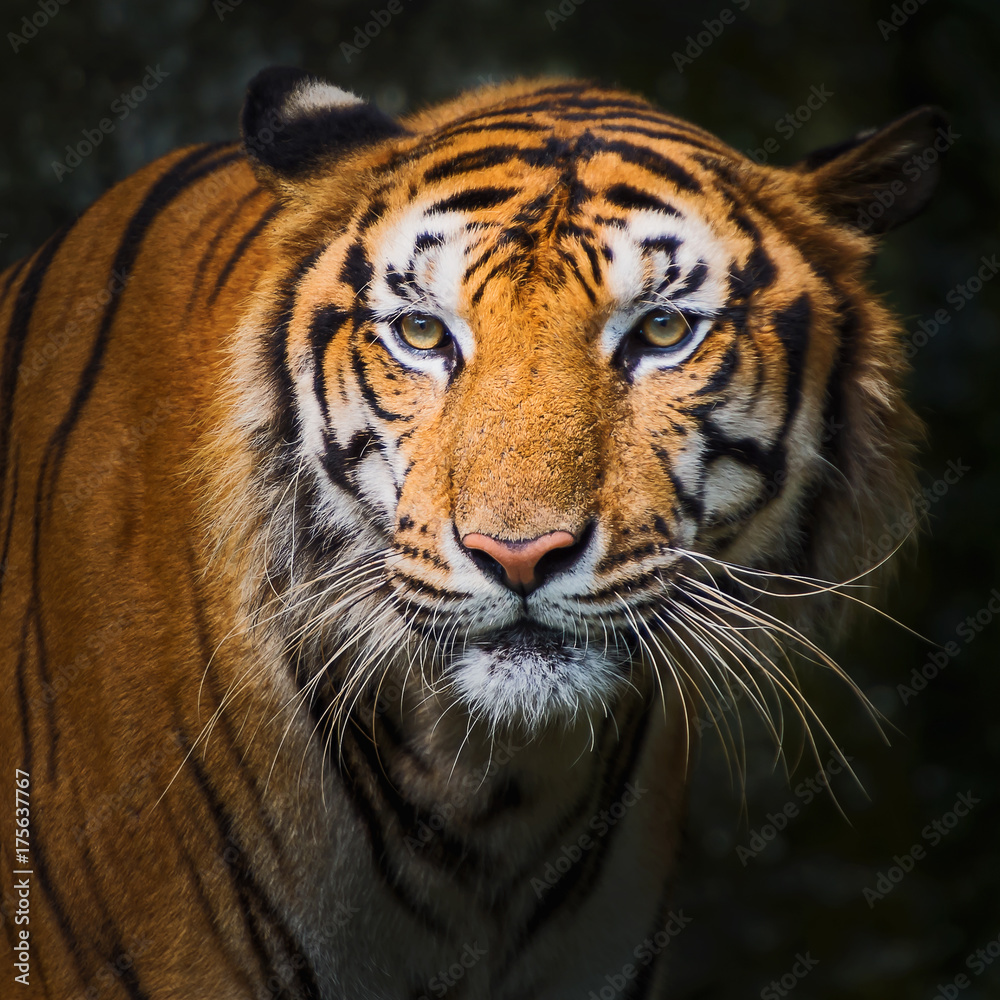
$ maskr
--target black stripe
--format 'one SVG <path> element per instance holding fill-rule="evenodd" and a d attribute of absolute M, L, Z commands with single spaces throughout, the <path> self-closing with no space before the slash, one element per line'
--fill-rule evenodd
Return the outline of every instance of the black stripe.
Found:
<path fill-rule="evenodd" d="M 724 190 L 723 195 L 730 204 L 729 218 L 734 224 L 739 229 L 753 240 L 755 244 L 759 244 L 762 238 L 759 228 L 747 215 L 731 192 Z"/>
<path fill-rule="evenodd" d="M 838 327 L 838 337 L 835 357 L 826 384 L 822 446 L 828 454 L 839 455 L 844 439 L 840 434 L 846 424 L 844 417 L 845 395 L 845 381 L 853 366 L 860 327 L 857 312 L 846 303 L 841 309 L 841 317 Z"/>
<path fill-rule="evenodd" d="M 605 128 L 611 133 L 621 131 L 645 134 L 645 126 L 630 127 L 627 122 L 641 122 L 670 131 L 664 135 L 657 134 L 651 137 L 662 138 L 669 137 L 694 146 L 700 145 L 699 140 L 714 142 L 717 146 L 701 147 L 716 153 L 721 145 L 717 137 L 683 119 L 676 118 L 648 104 L 633 102 L 620 102 L 609 106 L 598 116 L 585 112 L 578 113 L 568 112 L 560 115 L 561 120 L 572 121 L 586 120 L 594 122 L 595 126 Z"/>
<path fill-rule="evenodd" d="M 702 189 L 700 183 L 687 170 L 668 158 L 646 147 L 637 146 L 625 141 L 602 142 L 596 151 L 614 153 L 625 162 L 630 163 L 666 180 L 681 189 L 694 193 L 700 193 Z"/>
<path fill-rule="evenodd" d="M 28 335 L 31 318 L 44 278 L 58 250 L 69 232 L 69 228 L 65 227 L 54 234 L 39 251 L 18 291 L 4 344 L 0 386 L 0 484 L 6 484 L 7 465 L 11 436 L 14 398 L 17 388 L 19 370 Z"/>
<path fill-rule="evenodd" d="M 398 413 L 385 409 L 375 392 L 369 380 L 365 362 L 356 343 L 352 342 L 350 352 L 352 369 L 355 375 L 357 383 L 363 397 L 370 407 L 375 415 L 384 420 L 410 422 L 413 418 L 413 414 Z"/>
<path fill-rule="evenodd" d="M 721 457 L 728 457 L 755 469 L 769 482 L 780 488 L 777 473 L 785 468 L 786 455 L 784 446 L 780 439 L 770 447 L 765 447 L 755 438 L 729 439 L 711 420 L 707 420 L 701 429 L 707 446 L 703 456 L 704 470 L 715 460 Z"/>
<path fill-rule="evenodd" d="M 449 127 L 436 134 L 431 138 L 438 140 L 449 140 L 458 136 L 471 133 L 476 134 L 489 131 L 515 131 L 535 133 L 545 131 L 550 131 L 550 126 L 530 121 L 512 119 L 508 120 L 484 123 L 468 122 L 453 128 Z"/>
<path fill-rule="evenodd" d="M 274 411 L 277 420 L 269 446 L 273 446 L 275 439 L 279 442 L 296 442 L 299 438 L 298 412 L 295 405 L 294 388 L 287 358 L 287 338 L 297 299 L 298 289 L 303 277 L 314 265 L 325 248 L 320 246 L 299 260 L 284 280 L 279 296 L 279 306 L 272 323 L 267 326 L 263 341 L 265 370 L 276 398 Z"/>
<path fill-rule="evenodd" d="M 721 151 L 719 146 L 713 146 L 689 134 L 679 131 L 651 128 L 644 126 L 624 124 L 604 125 L 602 119 L 601 126 L 614 133 L 624 132 L 640 135 L 654 140 L 673 141 L 710 152 L 717 153 Z M 653 115 L 630 115 L 631 119 L 659 124 L 663 120 Z"/>
<path fill-rule="evenodd" d="M 332 305 L 327 305 L 314 311 L 309 328 L 309 339 L 311 347 L 313 368 L 313 393 L 319 405 L 325 423 L 329 422 L 329 410 L 325 383 L 324 356 L 331 342 L 351 318 L 351 314 Z"/>
<path fill-rule="evenodd" d="M 730 271 L 729 282 L 730 296 L 741 299 L 749 296 L 753 293 L 771 286 L 777 277 L 777 271 L 770 257 L 758 242 L 748 256 L 746 264 L 741 267 L 734 266 Z"/>
<path fill-rule="evenodd" d="M 225 931 L 222 916 L 214 906 L 206 891 L 204 860 L 201 868 L 196 863 L 176 822 L 169 797 L 157 807 L 164 811 L 166 821 L 176 848 L 183 859 L 187 872 L 187 880 L 195 896 L 198 908 L 214 934 L 217 943 L 224 946 Z M 191 820 L 185 804 L 183 816 L 186 823 Z M 219 863 L 224 863 L 222 855 L 216 853 L 215 858 Z"/>
<path fill-rule="evenodd" d="M 446 134 L 453 135 L 457 129 L 464 128 L 472 132 L 490 128 L 490 121 L 499 118 L 512 118 L 517 121 L 516 116 L 523 116 L 533 112 L 546 112 L 558 116 L 569 109 L 565 102 L 537 100 L 538 93 L 524 95 L 519 99 L 515 99 L 494 107 L 473 111 L 446 126 Z M 607 100 L 600 101 L 600 106 L 607 107 Z M 594 102 L 590 102 L 591 107 L 597 106 Z M 585 106 L 581 101 L 580 107 Z"/>
<path fill-rule="evenodd" d="M 391 748 L 392 728 L 381 724 L 378 744 L 361 730 L 360 726 L 352 719 L 350 724 L 356 727 L 353 737 L 353 747 L 364 761 L 370 786 L 377 791 L 383 803 L 382 817 L 391 812 L 401 837 L 418 837 L 421 824 L 432 829 L 433 814 L 413 804 L 400 792 L 386 772 L 381 753 Z M 417 857 L 440 868 L 446 869 L 451 879 L 466 881 L 483 873 L 483 860 L 471 845 L 442 827 L 433 839 L 423 845 Z"/>
<path fill-rule="evenodd" d="M 498 248 L 494 246 L 488 246 L 479 257 L 467 266 L 462 276 L 462 283 L 467 285 L 477 270 L 496 257 Z M 474 302 L 479 300 L 473 300 Z"/>
<path fill-rule="evenodd" d="M 581 245 L 588 258 L 591 268 L 591 272 L 596 285 L 600 286 L 603 282 L 598 253 L 589 240 L 582 240 Z"/>
<path fill-rule="evenodd" d="M 484 294 L 489 283 L 498 275 L 504 272 L 508 272 L 511 266 L 511 262 L 509 258 L 505 258 L 494 265 L 486 275 L 484 276 L 476 290 L 470 298 L 470 304 L 474 306 L 478 304 Z"/>
<path fill-rule="evenodd" d="M 436 246 L 441 246 L 444 242 L 444 238 L 443 234 L 434 234 L 425 232 L 420 234 L 416 239 L 414 243 L 414 256 L 418 255 Z"/>
<path fill-rule="evenodd" d="M 0 550 L 0 603 L 2 600 L 4 579 L 9 571 L 8 561 L 19 487 L 19 452 L 15 446 L 10 480 L 12 484 L 10 505 L 4 535 L 2 550 Z M 3 498 L 6 498 L 6 483 L 0 485 L 3 490 Z"/>
<path fill-rule="evenodd" d="M 589 226 L 583 225 L 576 221 L 571 219 L 563 219 L 557 223 L 555 230 L 555 234 L 560 240 L 575 239 L 582 242 L 587 239 L 593 239 L 595 236 L 595 231 Z M 587 197 L 591 196 L 589 191 Z M 571 212 L 576 209 L 570 209 Z"/>
<path fill-rule="evenodd" d="M 654 447 L 654 451 L 671 484 L 673 490 L 682 513 L 700 523 L 704 515 L 704 500 L 700 490 L 697 494 L 693 494 L 688 491 L 678 478 L 674 469 L 671 455 L 663 447 Z"/>
<path fill-rule="evenodd" d="M 626 183 L 618 183 L 607 190 L 604 194 L 605 199 L 611 204 L 624 209 L 636 209 L 653 210 L 667 215 L 676 216 L 680 214 L 675 208 L 654 195 L 636 188 Z M 617 220 L 599 220 L 606 223 L 617 224 Z"/>
<path fill-rule="evenodd" d="M 730 384 L 739 364 L 740 354 L 737 342 L 733 341 L 727 348 L 719 366 L 700 388 L 696 389 L 694 396 L 700 396 L 714 394 L 724 389 Z"/>
<path fill-rule="evenodd" d="M 199 258 L 186 309 L 189 313 L 201 286 L 203 276 L 222 239 L 229 231 L 238 218 L 244 206 L 252 199 L 263 193 L 263 188 L 257 187 L 241 196 L 228 212 L 213 234 Z M 224 206 L 220 206 L 211 214 L 215 215 Z M 204 226 L 208 223 L 203 222 L 200 226 Z"/>
<path fill-rule="evenodd" d="M 251 947 L 260 965 L 262 981 L 266 983 L 279 964 L 295 967 L 289 960 L 297 955 L 303 959 L 303 966 L 295 970 L 295 978 L 302 989 L 301 996 L 310 1000 L 319 1000 L 321 994 L 315 972 L 304 955 L 305 950 L 281 917 L 275 904 L 247 864 L 241 864 L 232 873 L 230 882 L 240 901 L 240 911 Z M 246 846 L 237 834 L 236 822 L 220 798 L 195 753 L 189 753 L 186 758 L 188 766 L 194 774 L 196 785 L 201 792 L 220 842 L 233 845 L 241 857 L 248 858 Z M 190 749 L 190 742 L 182 733 L 178 733 L 182 746 Z M 268 930 L 278 937 L 278 941 L 267 941 L 264 936 Z M 280 950 L 274 946 L 280 943 Z"/>
<path fill-rule="evenodd" d="M 427 929 L 444 937 L 448 932 L 448 926 L 421 902 L 413 898 L 401 882 L 400 874 L 390 862 L 386 840 L 380 818 L 380 812 L 375 806 L 348 765 L 348 755 L 353 759 L 349 762 L 356 768 L 357 764 L 347 745 L 348 739 L 351 746 L 356 746 L 357 737 L 349 724 L 344 730 L 344 743 L 335 761 L 345 789 L 359 819 L 366 830 L 371 850 L 372 863 L 385 887 L 410 914 Z"/>
<path fill-rule="evenodd" d="M 678 298 L 685 297 L 699 290 L 702 286 L 708 274 L 708 268 L 705 262 L 699 261 L 690 271 L 682 283 L 673 293 L 673 297 Z"/>
<path fill-rule="evenodd" d="M 183 860 L 188 882 L 196 898 L 197 906 L 214 936 L 214 942 L 227 953 L 229 960 L 229 968 L 242 979 L 247 995 L 252 993 L 253 984 L 246 970 L 242 966 L 242 956 L 232 955 L 230 948 L 226 947 L 226 922 L 229 918 L 229 912 L 221 913 L 213 904 L 206 891 L 204 875 L 204 868 L 199 868 L 187 847 L 178 829 L 172 810 L 166 802 L 159 807 L 166 810 L 166 819 L 171 831 L 175 845 Z M 215 855 L 220 865 L 225 863 L 224 855 Z M 186 914 L 187 925 L 192 926 L 191 914 Z"/>
<path fill-rule="evenodd" d="M 82 855 L 76 866 L 76 874 L 78 879 L 81 870 L 89 886 L 89 895 L 92 906 L 96 903 L 102 914 L 103 919 L 97 920 L 91 914 L 90 945 L 102 958 L 111 961 L 116 957 L 125 954 L 118 922 L 114 918 L 107 901 L 99 886 L 100 877 L 95 866 L 88 842 L 83 842 Z M 116 976 L 131 1000 L 150 1000 L 150 995 L 140 986 L 134 965 L 123 969 L 115 968 Z"/>
<path fill-rule="evenodd" d="M 496 144 L 462 152 L 448 159 L 441 161 L 425 170 L 423 177 L 424 182 L 433 182 L 500 165 L 520 156 L 526 151 L 521 147 L 511 144 Z"/>
<path fill-rule="evenodd" d="M 22 271 L 28 265 L 31 255 L 23 257 L 9 268 L 3 288 L 0 292 L 0 308 L 2 308 L 13 285 Z"/>
<path fill-rule="evenodd" d="M 387 286 L 394 294 L 401 298 L 407 299 L 409 303 L 415 303 L 420 297 L 420 291 L 417 284 L 415 271 L 411 268 L 401 272 L 394 264 L 387 264 L 384 280 Z"/>
<path fill-rule="evenodd" d="M 32 867 L 44 894 L 54 914 L 61 935 L 66 945 L 66 950 L 81 982 L 88 982 L 94 973 L 93 969 L 84 969 L 82 954 L 85 949 L 79 941 L 66 907 L 49 870 L 46 841 L 39 837 L 32 842 Z M 24 770 L 30 769 L 26 763 Z M 88 936 L 92 932 L 88 927 Z"/>
<path fill-rule="evenodd" d="M 801 400 L 805 361 L 808 348 L 812 310 L 809 295 L 804 292 L 788 308 L 776 312 L 773 316 L 773 328 L 785 348 L 788 370 L 788 376 L 785 393 L 786 401 L 786 411 L 780 434 L 781 438 L 785 435 L 799 407 Z"/>
<path fill-rule="evenodd" d="M 362 241 L 359 237 L 349 247 L 345 255 L 339 274 L 340 280 L 349 286 L 352 290 L 356 299 L 366 301 L 365 295 L 373 279 L 373 268 L 368 258 Z"/>
<path fill-rule="evenodd" d="M 675 236 L 661 236 L 657 237 L 651 237 L 643 239 L 640 245 L 643 250 L 648 251 L 657 251 L 665 253 L 673 259 L 676 255 L 676 251 L 682 242 L 680 238 Z"/>
<path fill-rule="evenodd" d="M 251 243 L 274 217 L 279 213 L 280 207 L 278 203 L 274 203 L 267 209 L 253 226 L 242 237 L 230 255 L 216 279 L 215 283 L 207 301 L 209 306 L 213 305 L 226 283 L 232 271 Z"/>
<path fill-rule="evenodd" d="M 478 211 L 497 207 L 506 203 L 512 198 L 520 193 L 519 189 L 511 187 L 483 186 L 460 191 L 433 204 L 427 212 L 466 211 Z"/>
<path fill-rule="evenodd" d="M 356 229 L 359 235 L 363 233 L 377 222 L 383 215 L 387 207 L 385 201 L 380 198 L 374 198 L 369 205 L 365 212 L 357 222 Z"/>
<path fill-rule="evenodd" d="M 341 446 L 336 439 L 332 430 L 324 429 L 324 449 L 323 462 L 324 468 L 332 483 L 340 488 L 357 500 L 361 495 L 351 473 L 358 458 L 351 459 L 355 455 L 360 458 L 364 445 L 361 441 L 368 440 L 378 442 L 377 437 L 369 432 L 356 435 L 352 437 L 346 448 Z"/>
<path fill-rule="evenodd" d="M 570 253 L 565 250 L 561 249 L 558 252 L 559 256 L 564 260 L 575 276 L 580 284 L 592 305 L 596 304 L 596 295 L 587 282 L 579 267 L 575 257 Z"/>

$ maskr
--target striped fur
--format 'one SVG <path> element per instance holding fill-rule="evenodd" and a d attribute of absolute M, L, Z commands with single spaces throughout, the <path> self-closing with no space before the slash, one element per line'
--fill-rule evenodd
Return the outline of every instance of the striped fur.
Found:
<path fill-rule="evenodd" d="M 940 120 L 931 109 L 790 169 L 756 166 L 709 134 L 628 94 L 554 80 L 487 88 L 395 123 L 340 89 L 285 69 L 255 79 L 243 114 L 244 143 L 193 147 L 164 157 L 116 187 L 70 227 L 0 277 L 0 321 L 5 332 L 0 379 L 0 614 L 3 756 L 31 774 L 31 995 L 107 997 L 585 997 L 632 965 L 623 997 L 662 996 L 665 963 L 642 945 L 667 919 L 694 712 L 746 695 L 768 719 L 786 707 L 810 715 L 776 651 L 828 605 L 821 583 L 853 577 L 868 536 L 909 516 L 916 421 L 901 399 L 897 325 L 862 280 L 875 241 L 849 222 Z M 572 538 L 538 560 L 529 586 L 473 539 L 519 554 L 527 540 Z M 400 323 L 412 316 L 439 321 L 448 332 L 431 348 L 411 346 Z M 643 333 L 647 319 L 684 319 L 677 344 L 657 347 Z M 930 193 L 927 176 L 882 225 L 903 221 Z M 16 868 L 5 837 L 3 868 Z"/>

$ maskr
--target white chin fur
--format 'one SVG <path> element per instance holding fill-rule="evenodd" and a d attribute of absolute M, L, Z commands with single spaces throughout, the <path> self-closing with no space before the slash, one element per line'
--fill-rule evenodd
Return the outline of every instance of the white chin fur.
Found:
<path fill-rule="evenodd" d="M 603 711 L 621 692 L 625 684 L 621 669 L 601 650 L 546 644 L 542 649 L 530 644 L 504 643 L 495 648 L 470 645 L 452 662 L 450 671 L 454 690 L 473 715 L 484 720 L 494 729 L 520 724 L 531 730 L 553 723 L 570 724 L 582 713 L 588 714 L 596 709 Z"/>

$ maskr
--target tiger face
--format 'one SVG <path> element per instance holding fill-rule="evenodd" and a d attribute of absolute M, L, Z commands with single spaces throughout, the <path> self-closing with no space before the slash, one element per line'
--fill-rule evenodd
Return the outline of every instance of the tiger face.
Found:
<path fill-rule="evenodd" d="M 399 124 L 334 87 L 274 70 L 252 86 L 242 125 L 255 170 L 294 210 L 282 237 L 290 260 L 274 306 L 266 301 L 256 317 L 271 400 L 255 410 L 295 413 L 274 483 L 310 483 L 284 492 L 301 578 L 283 565 L 289 588 L 337 577 L 338 610 L 289 616 L 327 667 L 353 644 L 349 691 L 414 681 L 491 724 L 537 727 L 605 708 L 629 685 L 647 693 L 668 676 L 686 698 L 692 678 L 683 658 L 709 648 L 718 662 L 749 647 L 717 637 L 735 618 L 767 628 L 768 613 L 752 609 L 761 582 L 797 574 L 838 581 L 871 520 L 906 505 L 912 416 L 899 399 L 896 379 L 902 367 L 891 323 L 860 281 L 873 240 L 844 222 L 855 203 L 937 119 L 926 110 L 858 145 L 790 171 L 755 165 L 708 134 L 628 95 L 578 84 L 546 83 L 483 91 Z M 766 575 L 736 579 L 729 567 Z M 915 211 L 916 193 L 899 211 Z"/>

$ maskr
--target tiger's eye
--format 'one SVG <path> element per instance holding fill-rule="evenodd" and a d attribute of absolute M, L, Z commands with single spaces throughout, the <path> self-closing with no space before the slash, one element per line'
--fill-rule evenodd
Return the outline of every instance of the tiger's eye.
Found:
<path fill-rule="evenodd" d="M 642 320 L 638 328 L 641 335 L 651 347 L 666 348 L 677 345 L 689 332 L 688 324 L 682 314 L 675 312 L 656 311 L 650 314 Z"/>
<path fill-rule="evenodd" d="M 430 350 L 441 347 L 445 341 L 447 334 L 444 324 L 436 317 L 420 314 L 412 314 L 403 317 L 399 322 L 399 329 L 400 333 L 409 346 L 419 350 Z"/>

